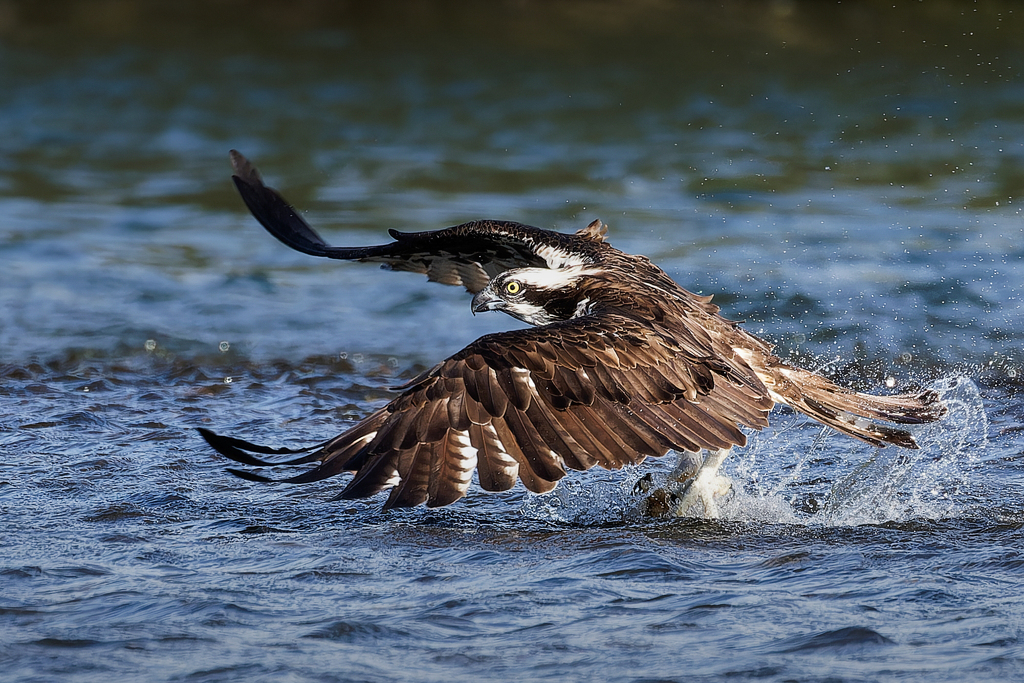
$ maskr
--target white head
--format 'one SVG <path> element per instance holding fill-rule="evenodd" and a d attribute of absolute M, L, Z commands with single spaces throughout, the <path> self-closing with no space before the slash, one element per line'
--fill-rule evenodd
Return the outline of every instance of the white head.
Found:
<path fill-rule="evenodd" d="M 589 313 L 589 300 L 582 286 L 590 276 L 597 274 L 598 269 L 581 266 L 570 266 L 561 269 L 539 268 L 523 268 L 508 270 L 494 277 L 485 288 L 474 296 L 472 307 L 474 313 L 498 309 L 530 325 L 542 325 L 565 320 Z"/>

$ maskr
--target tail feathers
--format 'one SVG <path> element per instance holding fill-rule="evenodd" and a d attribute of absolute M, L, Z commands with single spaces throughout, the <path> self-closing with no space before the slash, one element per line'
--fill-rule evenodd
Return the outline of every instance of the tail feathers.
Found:
<path fill-rule="evenodd" d="M 773 388 L 787 405 L 839 431 L 877 446 L 894 445 L 912 449 L 919 447 L 914 438 L 907 430 L 896 427 L 892 424 L 910 425 L 934 422 L 945 416 L 948 411 L 936 391 L 890 396 L 879 396 L 860 393 L 842 388 L 815 374 L 786 366 L 781 372 L 789 381 Z M 878 424 L 878 420 L 890 424 Z"/>

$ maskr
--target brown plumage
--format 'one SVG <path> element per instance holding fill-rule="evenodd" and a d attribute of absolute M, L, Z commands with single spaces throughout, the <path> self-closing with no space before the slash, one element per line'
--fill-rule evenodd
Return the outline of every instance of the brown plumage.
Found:
<path fill-rule="evenodd" d="M 584 470 L 596 465 L 612 469 L 676 451 L 723 450 L 747 442 L 741 427 L 761 429 L 774 403 L 781 402 L 848 435 L 878 446 L 918 447 L 909 432 L 895 425 L 935 421 L 947 411 L 934 392 L 884 397 L 856 393 L 779 360 L 767 344 L 721 316 L 710 299 L 687 292 L 643 256 L 625 254 L 604 242 L 604 227 L 597 221 L 571 236 L 510 222 L 480 221 L 432 232 L 392 233 L 394 243 L 360 248 L 329 247 L 276 192 L 265 186 L 252 164 L 232 151 L 236 186 L 255 217 L 282 242 L 306 254 L 378 263 L 390 269 L 425 273 L 431 280 L 464 287 L 474 295 L 473 311 L 502 310 L 536 327 L 484 336 L 404 386 L 396 399 L 336 438 L 303 450 L 270 449 L 200 429 L 210 446 L 229 458 L 253 466 L 290 465 L 318 462 L 318 466 L 284 481 L 302 484 L 347 472 L 355 473 L 338 497 L 363 498 L 391 489 L 385 507 L 446 506 L 465 495 L 475 469 L 483 490 L 506 491 L 519 479 L 530 492 L 549 492 L 569 469 Z M 301 455 L 285 462 L 267 462 L 252 453 Z M 265 477 L 231 469 L 238 476 L 264 482 Z"/>

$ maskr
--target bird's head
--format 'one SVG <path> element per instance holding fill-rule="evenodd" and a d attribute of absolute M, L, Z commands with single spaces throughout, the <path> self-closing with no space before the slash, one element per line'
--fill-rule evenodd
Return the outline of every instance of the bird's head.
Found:
<path fill-rule="evenodd" d="M 596 269 L 579 266 L 571 266 L 559 269 L 539 268 L 521 268 L 508 270 L 496 276 L 473 298 L 472 309 L 474 313 L 493 310 L 500 310 L 530 325 L 542 325 L 571 319 L 590 312 L 590 302 L 585 284 L 596 273 Z"/>

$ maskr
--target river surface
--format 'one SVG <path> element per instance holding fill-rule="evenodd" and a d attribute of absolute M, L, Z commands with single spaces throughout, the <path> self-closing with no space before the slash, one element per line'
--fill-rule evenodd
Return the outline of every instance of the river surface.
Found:
<path fill-rule="evenodd" d="M 1013 2 L 448 3 L 7 1 L 0 6 L 0 672 L 3 681 L 1011 681 L 1024 679 L 1024 10 Z M 471 493 L 450 508 L 380 511 L 383 500 L 334 501 L 338 480 L 300 487 L 264 486 L 231 477 L 194 430 L 203 426 L 258 442 L 297 446 L 332 436 L 389 400 L 389 390 L 485 333 L 518 325 L 500 314 L 471 316 L 466 293 L 370 266 L 320 260 L 291 251 L 267 235 L 246 212 L 229 181 L 228 149 L 243 150 L 332 244 L 384 242 L 387 229 L 428 230 L 479 218 L 501 218 L 569 232 L 601 217 L 615 247 L 649 256 L 687 289 L 714 296 L 726 315 L 777 344 L 780 355 L 860 390 L 882 392 L 934 387 L 952 408 L 945 422 L 916 429 L 920 451 L 870 448 L 782 410 L 723 466 L 733 485 L 717 519 L 650 520 L 637 515 L 636 480 L 672 466 L 663 460 L 616 472 L 573 473 L 549 495 Z"/>

